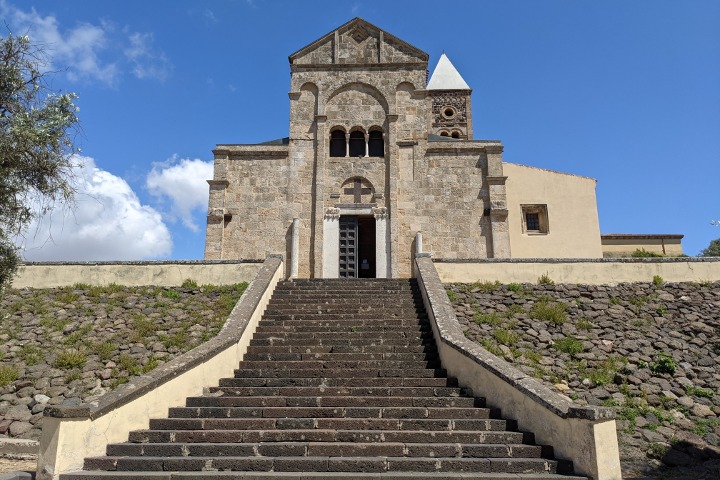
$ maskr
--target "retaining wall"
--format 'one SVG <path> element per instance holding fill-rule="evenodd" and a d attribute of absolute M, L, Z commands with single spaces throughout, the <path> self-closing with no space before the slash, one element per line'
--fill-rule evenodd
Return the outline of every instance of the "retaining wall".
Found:
<path fill-rule="evenodd" d="M 635 258 L 613 259 L 460 259 L 456 260 L 442 259 L 432 259 L 442 282 L 458 282 L 469 283 L 477 281 L 498 281 L 502 283 L 537 283 L 539 276 L 546 275 L 556 283 L 596 284 L 613 285 L 624 282 L 650 282 L 657 275 L 667 282 L 693 282 L 720 281 L 720 258 L 710 257 L 706 258 Z"/>
<path fill-rule="evenodd" d="M 224 285 L 252 281 L 262 266 L 264 260 L 204 261 L 149 261 L 127 262 L 28 262 L 20 266 L 12 284 L 12 288 L 50 288 L 68 286 L 80 283 L 95 285 L 105 285 L 113 283 L 126 286 L 179 286 L 187 279 L 194 280 L 199 285 L 205 284 Z"/>

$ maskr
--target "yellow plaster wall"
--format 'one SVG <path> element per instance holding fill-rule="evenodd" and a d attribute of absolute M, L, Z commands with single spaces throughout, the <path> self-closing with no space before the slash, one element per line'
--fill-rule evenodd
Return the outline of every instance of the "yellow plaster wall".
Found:
<path fill-rule="evenodd" d="M 597 180 L 510 163 L 503 163 L 503 173 L 507 176 L 506 187 L 511 254 L 511 258 L 599 258 L 603 256 L 601 242 L 595 190 Z M 547 205 L 549 232 L 545 234 L 527 234 L 522 232 L 522 212 L 521 205 L 535 205 L 542 204 Z"/>

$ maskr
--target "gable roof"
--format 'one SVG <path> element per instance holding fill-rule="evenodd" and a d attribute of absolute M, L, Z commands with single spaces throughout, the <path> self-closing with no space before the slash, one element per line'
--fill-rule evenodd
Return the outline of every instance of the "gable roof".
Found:
<path fill-rule="evenodd" d="M 470 90 L 470 88 L 457 70 L 444 53 L 443 53 L 440 58 L 436 67 L 427 85 L 427 90 Z"/>
<path fill-rule="evenodd" d="M 369 31 L 380 33 L 381 31 L 385 42 L 400 45 L 404 51 L 420 59 L 425 62 L 429 59 L 429 55 L 423 51 L 415 47 L 359 17 L 356 17 L 290 55 L 288 60 L 291 64 L 295 63 L 295 60 L 306 55 L 334 38 L 336 32 L 341 33 L 353 30 L 361 31 L 365 29 Z"/>

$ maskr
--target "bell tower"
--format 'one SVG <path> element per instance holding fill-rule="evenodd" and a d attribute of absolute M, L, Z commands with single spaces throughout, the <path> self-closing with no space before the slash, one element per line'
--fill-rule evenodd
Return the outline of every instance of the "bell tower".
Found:
<path fill-rule="evenodd" d="M 430 133 L 437 135 L 466 140 L 472 140 L 471 89 L 444 53 L 443 52 L 427 85 L 427 90 L 432 102 Z"/>

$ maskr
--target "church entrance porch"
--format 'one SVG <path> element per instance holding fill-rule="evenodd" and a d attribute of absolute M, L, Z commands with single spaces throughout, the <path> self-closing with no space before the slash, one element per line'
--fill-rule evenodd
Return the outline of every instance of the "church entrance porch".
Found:
<path fill-rule="evenodd" d="M 371 207 L 349 208 L 345 206 L 327 208 L 324 214 L 323 225 L 322 258 L 322 278 L 389 278 L 390 267 L 388 229 L 387 224 L 388 216 L 385 207 Z"/>
<path fill-rule="evenodd" d="M 376 239 L 375 218 L 371 216 L 357 216 L 341 215 L 339 221 L 339 250 L 338 255 L 339 269 L 338 273 L 340 278 L 376 278 Z"/>

